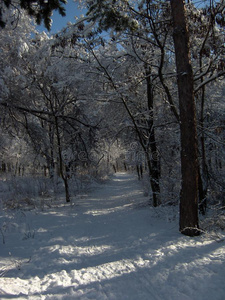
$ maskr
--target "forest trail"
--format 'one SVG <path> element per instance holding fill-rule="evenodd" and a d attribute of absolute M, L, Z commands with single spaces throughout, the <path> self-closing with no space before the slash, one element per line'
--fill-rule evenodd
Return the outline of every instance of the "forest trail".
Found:
<path fill-rule="evenodd" d="M 175 208 L 159 208 L 155 209 L 145 205 L 149 199 L 143 196 L 143 189 L 134 175 L 123 173 L 116 173 L 111 179 L 89 193 L 76 198 L 74 205 L 65 205 L 61 207 L 54 207 L 39 211 L 19 212 L 14 219 L 15 226 L 13 231 L 7 232 L 6 243 L 0 247 L 0 299 L 32 299 L 55 300 L 61 299 L 68 300 L 72 299 L 89 300 L 182 300 L 224 300 L 225 254 L 225 241 L 219 243 L 214 239 L 203 237 L 190 238 L 179 234 Z"/>

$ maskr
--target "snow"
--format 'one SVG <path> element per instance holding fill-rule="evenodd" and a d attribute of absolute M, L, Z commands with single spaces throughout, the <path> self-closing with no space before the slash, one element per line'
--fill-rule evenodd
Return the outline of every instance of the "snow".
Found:
<path fill-rule="evenodd" d="M 103 299 L 134 300 L 224 300 L 225 296 L 225 249 L 224 232 L 218 233 L 218 238 L 209 234 L 193 238 L 182 235 L 178 232 L 177 207 L 152 208 L 146 205 L 148 199 L 144 197 L 142 187 L 133 174 L 117 173 L 112 178 L 90 192 L 75 198 L 73 204 L 57 205 L 41 210 L 36 209 L 28 211 L 17 210 L 6 216 L 1 211 L 0 224 L 5 223 L 4 232 L 5 243 L 0 243 L 0 299 L 82 299 L 105 300 Z"/>

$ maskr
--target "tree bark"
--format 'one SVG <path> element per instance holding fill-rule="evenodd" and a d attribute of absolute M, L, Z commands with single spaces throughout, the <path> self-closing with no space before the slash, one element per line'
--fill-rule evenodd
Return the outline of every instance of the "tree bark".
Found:
<path fill-rule="evenodd" d="M 153 206 L 156 207 L 161 204 L 160 197 L 160 183 L 159 185 L 161 169 L 160 168 L 160 163 L 158 155 L 158 151 L 156 142 L 154 126 L 154 111 L 153 113 L 154 105 L 154 99 L 152 87 L 151 76 L 151 70 L 149 66 L 145 66 L 146 75 L 147 91 L 147 101 L 149 113 L 148 128 L 149 147 L 147 144 L 147 152 L 150 147 L 151 157 L 152 158 L 148 157 L 148 161 L 150 158 L 149 164 L 152 166 L 149 166 L 150 172 L 150 181 L 152 189 L 153 195 Z"/>
<path fill-rule="evenodd" d="M 199 164 L 199 211 L 204 215 L 206 211 L 206 208 L 207 204 L 206 200 L 208 185 L 208 168 L 206 160 L 205 139 L 204 119 L 205 99 L 205 86 L 202 86 L 201 91 L 201 99 L 200 120 L 200 131 L 201 137 L 200 135 L 201 156 L 201 169 L 200 166 L 200 161 Z M 211 29 L 209 29 L 202 45 L 200 52 L 199 62 L 200 68 L 200 73 L 204 72 L 203 71 L 203 50 L 209 34 L 210 30 Z M 200 80 L 202 85 L 204 79 L 202 76 Z"/>
<path fill-rule="evenodd" d="M 194 93 L 193 74 L 190 59 L 189 38 L 185 13 L 185 4 L 183 0 L 171 0 L 171 8 L 172 12 L 174 33 L 173 35 L 176 59 L 177 77 L 179 99 L 180 121 L 181 143 L 181 165 L 182 181 L 180 199 L 180 232 L 189 236 L 194 236 L 199 234 L 198 213 L 198 168 L 197 145 L 196 114 L 195 108 Z"/>
<path fill-rule="evenodd" d="M 58 149 L 59 163 L 59 168 L 60 174 L 63 180 L 65 189 L 66 202 L 70 202 L 70 197 L 69 188 L 68 177 L 66 173 L 66 171 L 64 175 L 63 164 L 62 151 L 61 144 L 59 128 L 58 121 L 57 117 L 55 117 L 55 124 L 56 128 L 57 142 Z"/>

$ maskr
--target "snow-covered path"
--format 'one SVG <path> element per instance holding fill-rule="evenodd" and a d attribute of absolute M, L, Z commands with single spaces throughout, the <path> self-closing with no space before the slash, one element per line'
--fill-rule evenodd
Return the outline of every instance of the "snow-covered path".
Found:
<path fill-rule="evenodd" d="M 186 237 L 178 233 L 177 219 L 173 220 L 173 208 L 167 209 L 159 208 L 155 209 L 141 205 L 147 201 L 137 180 L 132 174 L 118 173 L 103 185 L 87 195 L 79 198 L 74 206 L 66 206 L 38 211 L 16 213 L 21 226 L 6 233 L 6 243 L 0 245 L 0 299 L 55 299 L 79 299 L 84 300 L 88 299 L 99 300 L 107 299 L 114 300 L 206 300 L 225 300 L 225 241 L 220 242 L 205 236 L 193 238 Z"/>

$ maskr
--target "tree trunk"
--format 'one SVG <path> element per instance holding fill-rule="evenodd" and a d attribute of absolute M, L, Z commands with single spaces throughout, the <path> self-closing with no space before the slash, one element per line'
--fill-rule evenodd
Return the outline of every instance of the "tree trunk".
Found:
<path fill-rule="evenodd" d="M 200 135 L 201 155 L 201 169 L 200 166 L 200 162 L 199 165 L 199 208 L 200 212 L 204 215 L 206 211 L 206 207 L 207 205 L 206 200 L 208 185 L 208 168 L 206 160 L 205 139 L 204 118 L 205 98 L 205 87 L 204 85 L 201 89 L 201 99 L 200 120 L 200 131 L 201 137 Z M 209 33 L 209 30 L 200 51 L 199 66 L 200 64 L 200 74 L 203 70 L 203 49 Z M 201 77 L 201 82 L 202 84 L 204 80 L 203 77 Z"/>
<path fill-rule="evenodd" d="M 198 213 L 198 168 L 197 145 L 196 115 L 194 97 L 193 74 L 190 59 L 189 39 L 185 13 L 185 5 L 183 0 L 171 0 L 171 5 L 173 21 L 174 34 L 173 34 L 175 50 L 177 73 L 177 78 L 179 99 L 180 119 L 181 145 L 181 164 L 182 182 L 180 200 L 180 232 L 191 237 L 199 234 Z"/>
<path fill-rule="evenodd" d="M 149 113 L 148 128 L 148 135 L 149 141 L 148 141 L 151 154 L 151 159 L 149 156 L 148 159 L 151 166 L 149 166 L 150 172 L 150 181 L 153 193 L 153 204 L 155 207 L 159 205 L 161 203 L 160 198 L 160 183 L 159 185 L 161 169 L 160 168 L 160 164 L 155 136 L 154 123 L 154 111 L 153 113 L 154 105 L 154 100 L 152 87 L 151 74 L 151 70 L 149 66 L 145 66 L 146 75 L 147 89 L 147 101 Z M 148 150 L 148 146 L 147 144 L 147 148 Z"/>
<path fill-rule="evenodd" d="M 70 202 L 70 195 L 69 190 L 68 177 L 66 173 L 64 175 L 63 161 L 62 154 L 61 143 L 59 130 L 58 121 L 57 117 L 55 117 L 55 124 L 56 128 L 57 142 L 58 149 L 59 163 L 59 168 L 60 174 L 63 180 L 65 189 L 66 201 L 66 202 Z"/>

